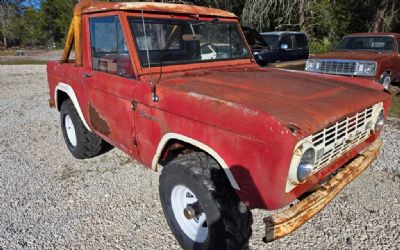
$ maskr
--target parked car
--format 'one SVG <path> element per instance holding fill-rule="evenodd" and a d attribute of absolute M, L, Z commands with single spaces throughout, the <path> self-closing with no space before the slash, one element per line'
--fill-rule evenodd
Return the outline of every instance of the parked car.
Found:
<path fill-rule="evenodd" d="M 258 31 L 252 28 L 248 27 L 242 27 L 242 30 L 245 36 L 247 42 L 250 47 L 253 54 L 254 58 L 259 65 L 262 66 L 267 66 L 269 62 L 265 59 L 268 57 L 264 56 L 265 55 L 269 52 L 270 48 L 270 47 Z"/>
<path fill-rule="evenodd" d="M 66 146 L 75 158 L 84 159 L 98 156 L 113 145 L 155 172 L 162 168 L 159 185 L 160 200 L 168 225 L 183 249 L 245 249 L 251 234 L 252 217 L 251 209 L 258 208 L 274 210 L 289 206 L 264 220 L 266 226 L 265 241 L 272 241 L 291 233 L 321 210 L 333 197 L 372 163 L 377 156 L 382 142 L 379 136 L 390 106 L 391 96 L 377 88 L 360 86 L 371 82 L 359 80 L 355 83 L 346 77 L 335 77 L 259 67 L 255 62 L 240 28 L 238 19 L 234 14 L 220 10 L 183 4 L 133 2 L 122 3 L 84 0 L 77 3 L 61 60 L 48 62 L 47 68 L 50 98 L 49 105 L 59 110 L 61 127 Z M 73 46 L 76 59 L 68 60 Z M 297 198 L 302 200 L 293 204 Z"/>
<path fill-rule="evenodd" d="M 278 31 L 274 32 L 265 32 L 261 33 L 261 35 L 269 46 L 270 50 L 262 56 L 264 61 L 271 63 L 289 61 L 297 60 L 308 59 L 309 55 L 309 51 L 308 40 L 305 33 L 301 32 L 285 31 Z"/>
<path fill-rule="evenodd" d="M 271 63 L 307 59 L 309 56 L 308 40 L 304 32 L 283 31 L 271 32 L 266 32 L 260 33 L 254 29 L 246 27 L 242 27 L 247 41 L 251 48 L 257 63 L 261 66 L 265 66 Z"/>
<path fill-rule="evenodd" d="M 347 35 L 340 41 L 338 46 L 332 52 L 313 56 L 307 62 L 305 69 L 307 71 L 321 73 L 341 75 L 366 78 L 379 82 L 387 90 L 391 83 L 400 79 L 400 35 L 396 33 L 357 33 Z"/>

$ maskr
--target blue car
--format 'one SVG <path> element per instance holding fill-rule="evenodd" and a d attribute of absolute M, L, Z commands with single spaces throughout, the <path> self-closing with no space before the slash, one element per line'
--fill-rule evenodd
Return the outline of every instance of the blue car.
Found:
<path fill-rule="evenodd" d="M 270 63 L 289 61 L 295 60 L 308 59 L 309 55 L 309 50 L 308 41 L 306 36 L 304 32 L 281 31 L 275 32 L 265 32 L 261 33 L 261 35 L 269 46 L 270 50 L 263 53 L 258 54 L 256 60 L 260 61 L 260 64 L 266 65 Z"/>
<path fill-rule="evenodd" d="M 265 66 L 271 63 L 289 61 L 295 60 L 308 59 L 309 55 L 309 49 L 307 37 L 303 32 L 282 31 L 272 32 L 265 32 L 261 33 L 251 28 L 243 27 L 244 33 L 254 55 L 255 59 L 260 66 Z"/>

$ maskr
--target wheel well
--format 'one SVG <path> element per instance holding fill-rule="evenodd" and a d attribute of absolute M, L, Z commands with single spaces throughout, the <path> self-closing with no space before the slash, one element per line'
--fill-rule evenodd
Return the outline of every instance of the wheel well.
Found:
<path fill-rule="evenodd" d="M 60 111 L 62 103 L 67 100 L 70 99 L 70 98 L 67 93 L 66 93 L 62 91 L 58 90 L 56 94 L 57 106 L 58 111 Z"/>
<path fill-rule="evenodd" d="M 185 155 L 194 152 L 203 152 L 207 154 L 205 151 L 197 147 L 185 142 L 176 139 L 172 139 L 167 142 L 167 143 L 162 151 L 162 152 L 158 161 L 159 165 L 164 166 L 173 160 L 181 156 L 181 155 Z"/>
<path fill-rule="evenodd" d="M 152 166 L 155 171 L 157 171 L 157 165 L 164 166 L 173 160 L 180 157 L 180 156 L 195 152 L 203 152 L 213 158 L 224 171 L 230 183 L 235 190 L 241 190 L 233 175 L 227 165 L 224 161 L 213 149 L 202 143 L 193 139 L 182 135 L 176 134 L 171 133 L 164 136 L 160 143 L 155 156 L 153 160 Z M 164 139 L 166 139 L 164 144 Z M 170 139 L 166 138 L 170 137 Z"/>

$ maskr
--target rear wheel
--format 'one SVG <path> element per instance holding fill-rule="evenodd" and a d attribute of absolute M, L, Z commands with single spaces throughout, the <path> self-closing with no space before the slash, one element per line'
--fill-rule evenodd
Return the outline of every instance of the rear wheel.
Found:
<path fill-rule="evenodd" d="M 160 177 L 160 188 L 159 186 L 160 198 L 166 219 L 174 235 L 180 244 L 185 249 L 245 249 L 252 233 L 251 227 L 252 221 L 252 217 L 251 213 L 243 203 L 241 203 L 234 191 L 231 187 L 224 173 L 215 160 L 203 153 L 198 152 L 185 155 L 172 161 L 165 166 Z"/>
<path fill-rule="evenodd" d="M 100 137 L 88 130 L 87 130 L 73 104 L 71 100 L 67 100 L 62 103 L 60 111 L 60 115 L 61 125 L 63 136 L 69 150 L 74 157 L 80 159 L 92 158 L 112 149 L 112 146 L 106 142 Z"/>

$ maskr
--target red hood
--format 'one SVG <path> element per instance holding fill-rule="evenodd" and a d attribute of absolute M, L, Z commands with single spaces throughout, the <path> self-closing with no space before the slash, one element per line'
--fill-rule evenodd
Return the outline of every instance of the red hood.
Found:
<path fill-rule="evenodd" d="M 281 70 L 250 67 L 245 68 L 235 68 L 212 70 L 201 70 L 184 73 L 165 75 L 159 84 L 160 104 L 162 108 L 174 113 L 178 113 L 195 120 L 206 121 L 222 128 L 228 124 L 215 124 L 231 119 L 230 116 L 243 116 L 242 123 L 248 123 L 247 129 L 261 124 L 268 126 L 264 117 L 271 117 L 286 126 L 292 124 L 301 129 L 303 135 L 314 133 L 343 118 L 372 106 L 389 98 L 389 95 L 384 92 L 312 74 Z M 162 103 L 168 98 L 162 96 L 169 95 L 171 99 L 174 93 L 179 93 L 174 97 L 180 99 L 180 103 L 188 103 L 186 107 L 171 107 L 178 104 L 174 102 Z M 214 115 L 225 116 L 224 119 L 216 117 L 213 123 Z M 254 114 L 251 118 L 245 114 Z"/>
<path fill-rule="evenodd" d="M 311 58 L 320 59 L 334 59 L 351 60 L 355 60 L 374 61 L 378 61 L 382 59 L 387 58 L 388 53 L 377 53 L 370 51 L 335 51 L 333 52 L 311 56 Z"/>

